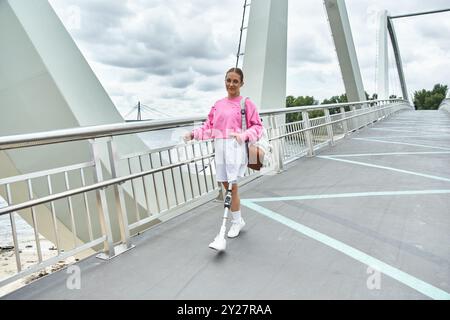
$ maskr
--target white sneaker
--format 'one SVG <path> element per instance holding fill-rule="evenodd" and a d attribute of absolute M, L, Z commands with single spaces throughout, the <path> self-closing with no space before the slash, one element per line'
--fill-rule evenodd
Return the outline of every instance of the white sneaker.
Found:
<path fill-rule="evenodd" d="M 241 217 L 240 221 L 232 221 L 232 224 L 229 231 L 227 235 L 229 238 L 233 238 L 238 236 L 241 230 L 245 225 L 245 222 Z"/>
<path fill-rule="evenodd" d="M 222 237 L 219 235 L 217 235 L 214 240 L 214 241 L 209 244 L 209 248 L 219 251 L 224 251 L 226 248 L 226 240 Z"/>

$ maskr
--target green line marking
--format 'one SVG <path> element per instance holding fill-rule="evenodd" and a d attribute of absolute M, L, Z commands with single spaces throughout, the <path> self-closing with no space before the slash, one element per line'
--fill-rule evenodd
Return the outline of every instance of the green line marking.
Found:
<path fill-rule="evenodd" d="M 241 204 L 261 214 L 305 235 L 330 247 L 341 252 L 350 257 L 381 272 L 390 277 L 433 299 L 440 300 L 450 300 L 450 295 L 449 293 L 400 270 L 369 255 L 344 243 L 312 229 L 279 214 L 258 205 L 248 200 L 241 200 Z"/>
<path fill-rule="evenodd" d="M 275 197 L 259 198 L 249 199 L 245 199 L 246 201 L 255 202 L 261 202 L 284 201 L 314 200 L 315 200 L 342 198 L 367 197 L 382 196 L 402 196 L 421 195 L 444 194 L 450 194 L 450 189 L 443 189 L 441 190 L 428 190 L 406 191 L 390 191 L 370 192 L 348 193 L 334 194 L 312 195 L 295 196 Z"/>
<path fill-rule="evenodd" d="M 360 138 L 353 138 L 353 140 L 359 140 L 373 142 L 377 142 L 391 144 L 407 145 L 412 146 L 416 146 L 428 148 L 444 150 L 450 151 L 450 148 L 441 147 L 437 146 L 433 146 L 417 144 L 401 142 L 387 141 L 380 140 L 376 139 Z"/>
<path fill-rule="evenodd" d="M 417 131 L 407 130 L 396 129 L 380 128 L 370 128 L 373 130 L 387 131 L 398 132 L 404 132 L 417 133 Z"/>
<path fill-rule="evenodd" d="M 350 157 L 371 156 L 379 156 L 400 155 L 422 155 L 443 154 L 450 154 L 450 151 L 431 151 L 429 152 L 400 152 L 380 153 L 375 153 L 355 154 L 347 154 L 327 155 L 325 156 L 332 157 Z"/>
<path fill-rule="evenodd" d="M 389 136 L 370 136 L 369 140 L 370 139 L 375 139 L 394 138 L 441 138 L 450 136 L 450 134 L 442 133 L 444 134 L 432 134 L 414 135 L 407 135 Z"/>
<path fill-rule="evenodd" d="M 343 159 L 334 158 L 327 156 L 316 156 L 319 158 L 327 159 L 331 160 L 344 162 L 354 164 L 370 167 L 383 169 L 397 172 L 409 174 L 432 179 L 437 180 L 443 181 L 450 182 L 450 179 L 442 177 L 424 174 L 411 171 L 403 170 L 390 167 L 382 166 L 375 165 L 363 162 L 347 160 Z"/>

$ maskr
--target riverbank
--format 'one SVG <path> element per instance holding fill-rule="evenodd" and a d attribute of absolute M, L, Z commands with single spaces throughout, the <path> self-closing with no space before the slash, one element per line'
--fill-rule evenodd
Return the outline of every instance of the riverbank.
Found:
<path fill-rule="evenodd" d="M 0 288 L 0 297 L 1 297 L 30 283 L 35 280 L 59 270 L 75 262 L 75 258 L 71 257 L 64 260 L 60 260 L 57 264 L 53 265 L 15 281 Z M 4 280 L 16 274 L 17 272 L 17 265 L 14 247 L 9 245 L 10 246 L 0 246 L 0 281 Z M 34 265 L 38 264 L 38 256 L 34 239 L 29 239 L 19 243 L 19 251 L 22 268 L 23 271 Z M 42 252 L 42 260 L 44 261 L 57 255 L 57 251 L 53 243 L 42 237 L 40 239 L 40 244 Z"/>

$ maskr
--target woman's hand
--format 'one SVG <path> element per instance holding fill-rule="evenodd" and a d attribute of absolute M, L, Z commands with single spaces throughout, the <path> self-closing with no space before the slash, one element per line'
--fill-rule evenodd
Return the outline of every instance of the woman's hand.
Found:
<path fill-rule="evenodd" d="M 192 138 L 192 134 L 191 132 L 187 132 L 183 137 L 183 140 L 186 142 L 190 141 L 191 139 L 192 141 L 193 136 Z"/>
<path fill-rule="evenodd" d="M 230 132 L 229 137 L 232 138 L 234 137 L 239 144 L 242 144 L 244 141 L 242 134 L 236 133 L 231 133 Z"/>

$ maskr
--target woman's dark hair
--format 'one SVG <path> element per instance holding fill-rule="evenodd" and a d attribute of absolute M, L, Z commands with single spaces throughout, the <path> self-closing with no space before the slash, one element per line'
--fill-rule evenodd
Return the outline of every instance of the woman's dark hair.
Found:
<path fill-rule="evenodd" d="M 226 75 L 231 72 L 237 73 L 240 77 L 241 78 L 241 82 L 245 81 L 244 80 L 244 76 L 243 71 L 239 68 L 233 68 L 229 69 L 226 73 Z"/>

